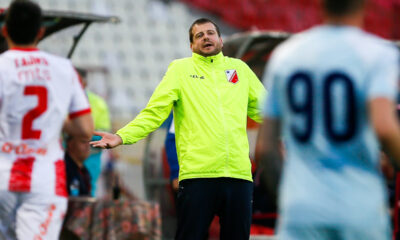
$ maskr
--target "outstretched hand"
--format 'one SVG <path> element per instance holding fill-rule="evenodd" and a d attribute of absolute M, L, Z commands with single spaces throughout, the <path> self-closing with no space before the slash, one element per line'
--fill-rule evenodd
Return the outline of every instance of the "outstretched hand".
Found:
<path fill-rule="evenodd" d="M 102 138 L 98 141 L 91 141 L 90 144 L 93 147 L 101 148 L 106 149 L 113 148 L 123 143 L 121 138 L 118 135 L 110 133 L 104 132 L 99 132 L 95 131 L 94 134 L 99 136 Z"/>

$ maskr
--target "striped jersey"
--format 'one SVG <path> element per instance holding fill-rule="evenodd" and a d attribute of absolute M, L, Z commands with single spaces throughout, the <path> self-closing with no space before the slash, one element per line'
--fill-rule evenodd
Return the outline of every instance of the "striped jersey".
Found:
<path fill-rule="evenodd" d="M 394 45 L 354 27 L 322 25 L 296 35 L 278 47 L 273 54 L 266 73 L 265 80 L 269 94 L 265 104 L 264 115 L 271 118 L 280 119 L 282 124 L 282 134 L 286 147 L 286 160 L 280 188 L 280 210 L 283 224 L 337 224 L 370 226 L 374 224 L 382 226 L 386 224 L 388 219 L 387 212 L 385 186 L 379 170 L 379 144 L 368 116 L 368 101 L 380 97 L 394 100 L 398 87 L 398 73 L 399 55 Z"/>
<path fill-rule="evenodd" d="M 73 118 L 90 112 L 89 104 L 77 74 L 69 60 L 49 54 L 34 48 L 35 49 L 11 49 L 0 55 L 0 190 L 7 190 L 15 192 L 31 192 L 55 195 L 66 196 L 66 181 L 65 176 L 64 153 L 60 140 L 60 135 L 63 124 L 67 117 Z"/>

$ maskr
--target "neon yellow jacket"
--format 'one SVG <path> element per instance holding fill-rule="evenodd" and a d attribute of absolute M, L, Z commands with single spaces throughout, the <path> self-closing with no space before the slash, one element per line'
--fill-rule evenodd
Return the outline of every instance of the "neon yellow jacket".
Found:
<path fill-rule="evenodd" d="M 247 121 L 247 115 L 254 120 L 260 122 L 261 118 L 258 104 L 265 93 L 265 89 L 251 69 L 243 62 L 237 59 L 226 57 L 221 53 L 207 58 L 194 53 L 191 58 L 178 59 L 171 63 L 163 79 L 154 92 L 145 109 L 132 121 L 116 133 L 122 138 L 124 144 L 132 144 L 145 137 L 151 132 L 159 127 L 168 116 L 173 107 L 176 138 L 176 143 L 179 165 L 179 179 L 229 177 L 252 181 L 251 166 L 249 155 L 249 147 L 246 129 Z M 228 81 L 226 70 L 237 70 L 238 81 L 234 83 Z"/>
<path fill-rule="evenodd" d="M 110 117 L 107 105 L 104 99 L 98 95 L 90 91 L 86 91 L 91 108 L 91 111 L 94 122 L 95 128 L 97 130 L 106 131 L 110 131 L 111 128 Z"/>

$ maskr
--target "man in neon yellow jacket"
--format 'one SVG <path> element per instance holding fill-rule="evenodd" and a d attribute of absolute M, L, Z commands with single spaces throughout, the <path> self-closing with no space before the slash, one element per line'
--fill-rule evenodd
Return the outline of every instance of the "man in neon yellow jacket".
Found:
<path fill-rule="evenodd" d="M 154 92 L 148 104 L 135 119 L 114 134 L 97 132 L 102 137 L 100 141 L 90 142 L 94 147 L 111 148 L 123 144 L 132 144 L 144 138 L 151 132 L 158 128 L 168 116 L 173 107 L 178 158 L 179 162 L 178 223 L 176 239 L 202 240 L 206 237 L 209 225 L 215 214 L 220 217 L 221 231 L 221 239 L 248 239 L 251 221 L 252 180 L 248 141 L 246 129 L 247 116 L 258 122 L 261 121 L 259 105 L 260 100 L 265 94 L 265 89 L 254 73 L 245 63 L 240 60 L 223 56 L 221 51 L 223 45 L 218 26 L 208 19 L 198 19 L 192 25 L 189 31 L 192 53 L 192 57 L 176 60 L 171 63 L 163 79 Z"/>

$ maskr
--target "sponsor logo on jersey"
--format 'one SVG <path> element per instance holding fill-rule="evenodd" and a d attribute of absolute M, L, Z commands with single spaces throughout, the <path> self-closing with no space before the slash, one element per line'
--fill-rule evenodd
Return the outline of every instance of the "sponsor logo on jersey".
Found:
<path fill-rule="evenodd" d="M 28 145 L 24 143 L 17 145 L 13 145 L 12 143 L 6 142 L 2 145 L 1 150 L 1 152 L 10 154 L 11 153 L 13 152 L 18 155 L 28 155 L 33 154 L 42 155 L 46 155 L 47 151 L 47 149 L 45 148 L 32 148 L 28 146 Z"/>
<path fill-rule="evenodd" d="M 46 235 L 48 231 L 48 229 L 52 219 L 53 219 L 54 213 L 56 209 L 56 208 L 55 204 L 51 204 L 47 213 L 47 217 L 43 223 L 41 223 L 39 229 L 40 233 L 35 236 L 34 240 L 42 240 Z"/>

